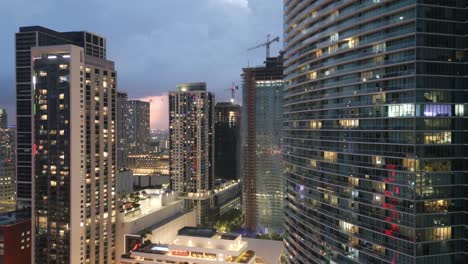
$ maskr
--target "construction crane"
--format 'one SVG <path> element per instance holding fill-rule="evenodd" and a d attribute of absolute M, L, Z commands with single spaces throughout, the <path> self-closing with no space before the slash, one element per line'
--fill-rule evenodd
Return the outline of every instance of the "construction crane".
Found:
<path fill-rule="evenodd" d="M 271 40 L 270 39 L 270 34 L 267 35 L 267 40 L 266 42 L 253 47 L 248 49 L 248 51 L 252 50 L 265 46 L 266 48 L 266 58 L 269 58 L 270 56 L 270 44 L 271 44 L 276 41 L 277 42 L 279 42 L 279 38 L 278 36 Z"/>
<path fill-rule="evenodd" d="M 226 90 L 230 90 L 231 92 L 231 103 L 234 103 L 235 96 L 235 92 L 239 89 L 237 84 L 236 86 L 234 83 L 235 82 L 233 82 L 231 87 L 226 89 Z"/>

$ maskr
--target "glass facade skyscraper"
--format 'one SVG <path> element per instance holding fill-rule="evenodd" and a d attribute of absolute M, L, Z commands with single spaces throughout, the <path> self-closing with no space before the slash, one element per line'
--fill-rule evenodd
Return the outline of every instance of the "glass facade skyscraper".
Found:
<path fill-rule="evenodd" d="M 284 158 L 286 166 L 285 245 L 290 263 L 468 263 L 466 240 L 468 236 L 466 226 L 468 169 L 466 145 L 468 141 L 467 128 L 468 97 L 466 80 L 467 16 L 468 1 L 443 0 L 363 0 L 359 1 L 297 0 L 284 0 L 285 55 L 285 115 Z"/>
<path fill-rule="evenodd" d="M 219 178 L 227 180 L 237 180 L 240 175 L 240 142 L 241 110 L 241 106 L 230 102 L 218 102 L 215 107 L 215 175 L 214 175 L 217 180 Z"/>
<path fill-rule="evenodd" d="M 283 57 L 267 58 L 265 66 L 243 69 L 243 94 L 242 117 L 242 161 L 243 173 L 242 177 L 244 192 L 243 198 L 246 228 L 252 231 L 268 232 L 272 229 L 278 233 L 282 228 L 284 191 L 283 178 L 283 167 L 281 153 L 281 134 L 283 118 Z"/>

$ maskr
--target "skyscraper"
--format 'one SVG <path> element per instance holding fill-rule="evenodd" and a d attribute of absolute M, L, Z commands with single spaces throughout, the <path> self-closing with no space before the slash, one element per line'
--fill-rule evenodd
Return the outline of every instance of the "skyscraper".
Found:
<path fill-rule="evenodd" d="M 186 83 L 188 84 L 178 84 L 175 91 L 169 93 L 169 122 L 170 144 L 170 165 L 171 187 L 174 191 L 177 191 L 182 198 L 186 199 L 186 206 L 190 208 L 194 206 L 197 211 L 197 221 L 199 224 L 204 223 L 209 209 L 211 194 L 213 188 L 214 166 L 214 95 L 206 90 L 206 83 Z"/>
<path fill-rule="evenodd" d="M 8 117 L 6 109 L 0 107 L 0 129 L 4 129 L 8 128 Z"/>
<path fill-rule="evenodd" d="M 128 141 L 128 153 L 133 155 L 138 154 L 145 154 L 149 153 L 150 131 L 150 103 L 138 100 L 128 100 L 128 113 L 129 121 L 128 125 L 129 127 L 127 135 Z"/>
<path fill-rule="evenodd" d="M 33 232 L 35 236 L 33 251 L 35 263 L 113 263 L 115 256 L 115 204 L 116 146 L 115 142 L 116 102 L 116 79 L 113 62 L 99 57 L 88 55 L 82 47 L 68 44 L 53 46 L 35 47 L 31 49 L 34 100 L 33 111 L 34 120 L 33 127 L 33 161 L 34 167 Z M 103 43 L 102 38 L 92 34 L 92 39 L 98 38 Z"/>
<path fill-rule="evenodd" d="M 466 240 L 465 215 L 468 210 L 466 185 L 468 177 L 467 148 L 468 143 L 466 110 L 468 99 L 466 79 L 467 72 L 466 9 L 468 1 L 380 1 L 302 1 L 286 0 L 284 4 L 285 54 L 285 116 L 284 157 L 286 165 L 285 246 L 291 263 L 468 263 Z"/>
<path fill-rule="evenodd" d="M 283 77 L 282 56 L 267 58 L 265 66 L 243 69 L 243 87 L 242 128 L 244 206 L 246 218 L 246 227 L 252 231 L 259 229 L 263 232 L 268 231 L 266 228 L 278 231 L 282 228 L 283 205 L 283 167 L 281 157 L 281 134 L 283 118 Z"/>
<path fill-rule="evenodd" d="M 116 160 L 117 168 L 119 169 L 128 167 L 128 140 L 129 118 L 129 114 L 128 97 L 126 92 L 122 92 L 118 91 L 117 94 L 117 131 L 116 135 L 117 141 L 117 162 Z"/>
<path fill-rule="evenodd" d="M 218 102 L 215 107 L 215 177 L 230 180 L 234 180 L 240 178 L 240 146 L 241 106 L 228 102 Z"/>
<path fill-rule="evenodd" d="M 17 193 L 18 207 L 31 207 L 32 189 L 32 155 L 33 151 L 32 146 L 32 122 L 33 110 L 32 106 L 33 96 L 31 77 L 31 47 L 35 47 L 64 44 L 73 44 L 84 48 L 84 54 L 99 58 L 105 58 L 106 54 L 105 39 L 87 32 L 59 32 L 39 26 L 31 26 L 27 27 L 21 27 L 16 35 L 15 47 L 16 53 L 16 104 L 17 110 L 16 114 L 17 134 Z"/>

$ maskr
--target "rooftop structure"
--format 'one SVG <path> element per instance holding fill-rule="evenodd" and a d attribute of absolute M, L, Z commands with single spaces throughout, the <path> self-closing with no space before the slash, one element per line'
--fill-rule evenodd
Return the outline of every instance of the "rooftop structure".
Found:
<path fill-rule="evenodd" d="M 178 231 L 178 235 L 172 243 L 168 244 L 152 244 L 135 250 L 125 259 L 120 262 L 125 264 L 144 263 L 192 263 L 196 264 L 200 263 L 256 263 L 255 258 L 255 252 L 247 249 L 249 244 L 243 239 L 241 235 L 229 233 L 218 233 L 216 229 L 191 227 L 184 227 Z"/>

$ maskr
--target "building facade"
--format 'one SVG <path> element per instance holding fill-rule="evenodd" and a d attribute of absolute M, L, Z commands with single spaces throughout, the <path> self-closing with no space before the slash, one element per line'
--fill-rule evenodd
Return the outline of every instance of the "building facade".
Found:
<path fill-rule="evenodd" d="M 267 59 L 265 67 L 247 68 L 243 69 L 243 95 L 242 116 L 243 186 L 244 190 L 243 201 L 247 228 L 252 231 L 258 230 L 262 232 L 267 232 L 269 228 L 279 232 L 282 226 L 283 204 L 283 168 L 281 156 L 281 136 L 283 117 L 283 77 L 282 56 Z"/>
<path fill-rule="evenodd" d="M 99 57 L 88 55 L 83 48 L 75 45 L 58 45 L 54 46 L 35 47 L 31 49 L 32 69 L 32 81 L 34 94 L 33 117 L 33 162 L 34 166 L 33 231 L 35 235 L 33 257 L 34 263 L 115 263 L 115 248 L 116 197 L 115 193 L 116 161 L 115 127 L 116 117 L 116 75 L 113 62 Z M 92 34 L 92 38 L 102 38 Z"/>
<path fill-rule="evenodd" d="M 138 100 L 129 100 L 128 103 L 128 131 L 127 135 L 128 141 L 128 153 L 133 155 L 138 154 L 146 154 L 149 152 L 150 134 L 150 103 Z"/>
<path fill-rule="evenodd" d="M 16 63 L 16 97 L 17 151 L 16 155 L 17 167 L 17 199 L 19 208 L 30 208 L 32 199 L 32 183 L 33 167 L 32 163 L 33 157 L 32 141 L 33 137 L 32 125 L 33 119 L 33 97 L 31 71 L 32 62 L 31 57 L 31 48 L 34 47 L 65 44 L 73 44 L 84 48 L 84 54 L 99 58 L 105 58 L 106 54 L 105 39 L 88 32 L 81 31 L 75 32 L 59 32 L 39 26 L 29 26 L 20 28 L 15 37 Z"/>
<path fill-rule="evenodd" d="M 188 207 L 197 207 L 197 216 L 199 224 L 204 222 L 209 206 L 209 192 L 213 189 L 214 171 L 214 95 L 206 90 L 206 83 L 189 83 L 177 85 L 176 91 L 170 92 L 169 97 L 169 122 L 170 146 L 169 169 L 171 180 L 171 188 L 182 196 L 187 198 L 186 202 Z"/>
<path fill-rule="evenodd" d="M 128 168 L 128 138 L 129 120 L 129 116 L 128 97 L 126 92 L 122 92 L 118 91 L 117 94 L 117 154 L 117 168 L 120 169 Z"/>
<path fill-rule="evenodd" d="M 215 107 L 215 177 L 227 180 L 237 180 L 240 176 L 240 144 L 241 106 L 228 102 L 218 102 Z"/>
<path fill-rule="evenodd" d="M 0 129 L 4 129 L 8 128 L 8 117 L 6 109 L 0 107 Z"/>
<path fill-rule="evenodd" d="M 467 250 L 464 242 L 468 237 L 464 224 L 467 208 L 465 186 L 467 182 L 467 120 L 466 49 L 468 44 L 465 38 L 467 31 L 466 1 L 399 0 L 393 1 L 307 1 L 285 0 L 284 5 L 285 53 L 284 69 L 286 89 L 285 112 L 284 158 L 286 163 L 285 246 L 291 263 L 468 263 Z"/>
<path fill-rule="evenodd" d="M 14 204 L 16 199 L 16 185 L 15 164 L 14 160 L 10 159 L 4 159 L 0 161 L 0 204 Z"/>
<path fill-rule="evenodd" d="M 29 217 L 30 212 L 17 212 L 13 211 L 13 212 L 4 213 L 0 214 L 0 243 L 1 247 L 0 254 L 0 263 L 6 263 L 4 264 L 15 263 L 27 264 L 31 263 L 32 238 L 31 233 L 31 220 Z"/>

